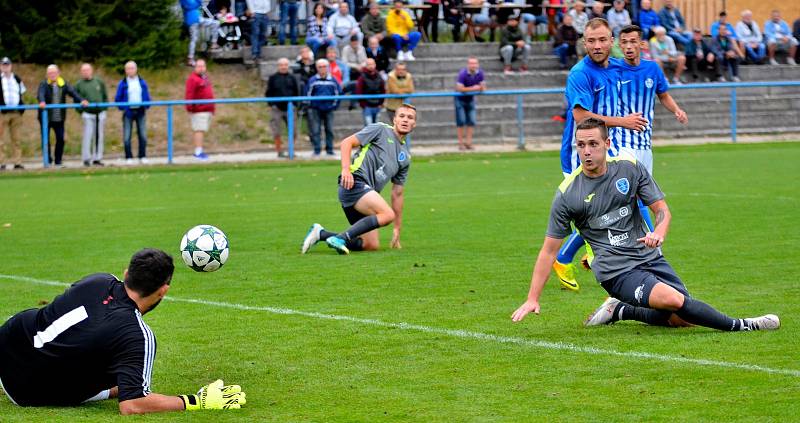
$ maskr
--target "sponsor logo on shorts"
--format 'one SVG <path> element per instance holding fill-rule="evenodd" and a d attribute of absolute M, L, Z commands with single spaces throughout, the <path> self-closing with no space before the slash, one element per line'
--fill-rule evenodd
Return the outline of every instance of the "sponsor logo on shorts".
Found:
<path fill-rule="evenodd" d="M 618 235 L 614 235 L 609 228 L 608 233 L 609 245 L 617 247 L 624 246 L 629 238 L 629 236 L 627 232 Z"/>
<path fill-rule="evenodd" d="M 621 194 L 626 195 L 628 194 L 630 187 L 630 186 L 629 182 L 627 178 L 620 178 L 622 179 L 618 179 L 615 183 L 616 188 Z"/>
<path fill-rule="evenodd" d="M 635 289 L 634 296 L 636 301 L 640 304 L 642 304 L 643 297 L 644 291 L 644 284 L 642 284 Z"/>

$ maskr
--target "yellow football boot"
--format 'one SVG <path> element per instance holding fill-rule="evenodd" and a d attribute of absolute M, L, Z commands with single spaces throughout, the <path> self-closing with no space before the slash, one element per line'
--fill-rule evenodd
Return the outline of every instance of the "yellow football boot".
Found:
<path fill-rule="evenodd" d="M 578 291 L 580 288 L 575 276 L 575 265 L 571 263 L 569 264 L 562 264 L 557 261 L 553 264 L 553 268 L 560 281 L 561 288 L 573 291 Z"/>

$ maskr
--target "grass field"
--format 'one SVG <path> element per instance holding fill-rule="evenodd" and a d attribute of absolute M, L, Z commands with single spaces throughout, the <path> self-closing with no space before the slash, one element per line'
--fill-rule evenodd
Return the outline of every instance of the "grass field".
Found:
<path fill-rule="evenodd" d="M 340 256 L 322 245 L 301 257 L 298 245 L 312 221 L 339 230 L 346 224 L 335 196 L 338 166 L 331 163 L 156 168 L 4 175 L 0 178 L 0 225 L 0 238 L 4 252 L 0 273 L 0 317 L 51 299 L 64 289 L 40 281 L 72 281 L 99 270 L 121 274 L 132 252 L 146 246 L 160 247 L 176 255 L 182 232 L 199 223 L 215 224 L 227 233 L 232 247 L 230 261 L 218 273 L 198 274 L 178 263 L 168 300 L 145 318 L 159 339 L 152 390 L 168 394 L 189 393 L 216 378 L 243 385 L 249 403 L 240 411 L 162 414 L 133 419 L 137 421 L 185 420 L 232 421 L 636 421 L 797 421 L 800 417 L 800 373 L 797 317 L 800 313 L 798 208 L 800 180 L 793 157 L 800 154 L 800 143 L 657 148 L 654 172 L 673 212 L 672 228 L 663 250 L 695 296 L 732 315 L 744 317 L 772 313 L 780 315 L 784 327 L 775 332 L 723 333 L 701 328 L 670 330 L 629 322 L 586 330 L 581 322 L 607 295 L 588 273 L 580 273 L 581 292 L 564 292 L 551 280 L 542 297 L 542 314 L 512 325 L 509 315 L 525 299 L 533 263 L 544 234 L 550 201 L 561 176 L 556 152 L 416 158 L 407 185 L 402 249 Z M 1 421 L 120 421 L 115 400 L 72 409 L 21 409 L 1 396 Z M 383 230 L 382 241 L 387 245 L 391 231 Z"/>

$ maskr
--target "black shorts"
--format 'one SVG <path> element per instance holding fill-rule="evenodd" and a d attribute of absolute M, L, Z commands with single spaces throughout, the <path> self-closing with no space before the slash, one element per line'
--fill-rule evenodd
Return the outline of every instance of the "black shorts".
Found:
<path fill-rule="evenodd" d="M 659 282 L 665 283 L 684 295 L 690 297 L 687 289 L 681 280 L 666 260 L 662 256 L 649 262 L 640 265 L 607 281 L 601 282 L 601 286 L 613 297 L 621 301 L 634 306 L 649 307 L 649 296 L 654 286 Z"/>

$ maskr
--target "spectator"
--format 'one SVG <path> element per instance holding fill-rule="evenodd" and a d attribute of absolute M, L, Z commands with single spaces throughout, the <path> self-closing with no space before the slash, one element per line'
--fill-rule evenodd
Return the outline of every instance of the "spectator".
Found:
<path fill-rule="evenodd" d="M 67 94 L 72 98 L 74 102 L 80 102 L 82 106 L 88 105 L 88 101 L 79 96 L 72 86 L 68 84 L 60 75 L 60 70 L 56 65 L 50 64 L 46 70 L 46 79 L 40 83 L 37 96 L 40 108 L 39 115 L 40 125 L 42 122 L 42 109 L 49 104 L 65 104 Z M 55 108 L 48 110 L 48 124 L 55 134 L 56 138 L 55 155 L 50 154 L 50 141 L 48 137 L 48 153 L 50 164 L 54 161 L 57 167 L 64 167 L 62 161 L 64 146 L 64 124 L 66 120 L 67 108 Z"/>
<path fill-rule="evenodd" d="M 424 3 L 430 7 L 423 11 L 422 20 L 422 27 L 426 30 L 430 40 L 435 43 L 438 43 L 438 28 L 440 4 L 441 4 L 442 0 L 426 0 Z"/>
<path fill-rule="evenodd" d="M 386 75 L 389 69 L 390 62 L 388 55 L 385 51 L 380 45 L 376 37 L 373 37 L 368 40 L 368 47 L 366 51 L 367 58 L 375 59 L 378 71 L 383 75 L 381 76 Z"/>
<path fill-rule="evenodd" d="M 253 60 L 257 63 L 260 58 L 261 49 L 263 44 L 265 44 L 269 29 L 269 13 L 271 9 L 271 0 L 247 0 L 247 6 L 251 22 L 251 51 Z"/>
<path fill-rule="evenodd" d="M 348 66 L 350 74 L 350 80 L 357 80 L 360 75 L 360 70 L 366 66 L 367 57 L 366 54 L 366 50 L 361 42 L 360 42 L 358 37 L 354 35 L 351 37 L 350 44 L 344 47 L 342 51 L 342 58 L 345 64 Z"/>
<path fill-rule="evenodd" d="M 349 67 L 342 61 L 338 59 L 336 49 L 330 46 L 326 51 L 326 58 L 329 63 L 328 66 L 328 73 L 344 88 L 350 81 L 350 76 Z"/>
<path fill-rule="evenodd" d="M 800 41 L 800 18 L 799 18 L 794 21 L 793 26 L 793 36 L 796 40 Z M 795 56 L 796 60 L 800 60 L 800 52 L 796 51 Z"/>
<path fill-rule="evenodd" d="M 314 56 L 310 47 L 306 46 L 301 48 L 299 58 L 295 63 L 293 73 L 298 76 L 301 86 L 300 88 L 301 92 L 305 92 L 305 86 L 310 78 L 316 74 L 316 66 L 314 62 Z"/>
<path fill-rule="evenodd" d="M 749 9 L 742 12 L 742 20 L 736 24 L 736 30 L 737 36 L 742 47 L 746 54 L 747 59 L 756 64 L 762 64 L 766 56 L 766 45 L 764 44 L 762 34 L 758 25 L 752 18 L 752 13 Z"/>
<path fill-rule="evenodd" d="M 740 54 L 736 41 L 731 38 L 728 34 L 727 26 L 719 26 L 718 36 L 712 38 L 712 43 L 711 47 L 716 57 L 717 62 L 724 66 L 730 79 L 735 82 L 741 82 L 738 73 L 738 69 Z M 725 78 L 721 77 L 717 79 L 721 82 L 725 82 Z"/>
<path fill-rule="evenodd" d="M 203 4 L 201 0 L 180 0 L 180 4 L 183 11 L 184 23 L 187 27 L 189 31 L 190 40 L 188 50 L 188 55 L 187 66 L 194 66 L 195 49 L 199 36 L 200 27 L 206 27 L 211 36 L 211 50 L 219 50 L 218 39 L 219 27 L 220 25 L 218 20 L 205 17 L 202 15 L 201 8 Z"/>
<path fill-rule="evenodd" d="M 454 98 L 455 103 L 456 121 L 459 150 L 473 150 L 472 140 L 474 128 L 476 124 L 476 101 L 474 95 L 461 95 Z M 484 80 L 484 72 L 480 69 L 478 60 L 475 56 L 468 58 L 467 67 L 460 70 L 457 77 L 456 91 L 463 93 L 472 93 L 485 91 L 486 87 Z"/>
<path fill-rule="evenodd" d="M 126 160 L 125 163 L 129 165 L 133 164 L 133 157 L 131 145 L 132 131 L 132 126 L 135 121 L 139 143 L 138 144 L 138 157 L 141 164 L 148 164 L 149 161 L 146 156 L 147 135 L 146 134 L 146 110 L 150 106 L 127 105 L 118 107 L 123 113 L 123 140 Z M 125 64 L 125 76 L 119 83 L 115 97 L 115 102 L 122 103 L 135 103 L 148 102 L 151 100 L 149 90 L 145 80 L 138 75 L 138 68 L 135 62 L 130 61 Z"/>
<path fill-rule="evenodd" d="M 608 13 L 608 21 L 614 37 L 618 38 L 622 28 L 626 26 L 631 25 L 632 21 L 628 12 L 625 8 L 625 0 L 614 0 L 612 9 Z"/>
<path fill-rule="evenodd" d="M 521 58 L 520 72 L 527 72 L 531 46 L 525 42 L 523 34 L 519 27 L 519 16 L 515 15 L 508 16 L 507 25 L 501 30 L 500 47 L 500 55 L 504 63 L 504 74 L 512 74 L 512 61 L 518 58 Z"/>
<path fill-rule="evenodd" d="M 653 36 L 652 29 L 657 26 L 662 26 L 658 15 L 652 8 L 652 4 L 651 0 L 641 0 L 639 14 L 638 18 L 640 27 L 643 31 L 643 40 L 648 40 Z"/>
<path fill-rule="evenodd" d="M 277 62 L 277 72 L 270 76 L 268 80 L 265 96 L 268 98 L 273 97 L 291 97 L 300 96 L 301 92 L 300 82 L 296 76 L 289 73 L 289 60 L 286 58 L 280 58 Z M 280 102 L 268 102 L 271 110 L 270 119 L 270 126 L 273 136 L 276 153 L 279 158 L 288 157 L 282 146 L 282 138 L 283 127 L 285 126 L 288 133 L 288 102 L 282 101 Z M 297 118 L 296 109 L 293 108 L 293 122 L 294 120 L 293 141 L 296 142 L 299 127 Z"/>
<path fill-rule="evenodd" d="M 539 11 L 541 14 L 538 16 L 533 13 L 529 13 L 525 12 L 520 14 L 522 26 L 526 27 L 525 34 L 525 41 L 530 43 L 536 31 L 536 26 L 541 24 L 546 25 L 547 23 L 547 18 L 543 12 L 541 6 L 537 4 L 537 0 L 526 0 L 525 2 L 530 8 L 531 12 Z"/>
<path fill-rule="evenodd" d="M 659 13 L 659 19 L 661 26 L 665 28 L 668 36 L 676 42 L 685 46 L 690 42 L 692 35 L 685 27 L 685 21 L 680 11 L 675 5 L 673 0 L 664 0 L 664 6 Z"/>
<path fill-rule="evenodd" d="M 778 10 L 771 11 L 771 19 L 765 23 L 764 34 L 767 41 L 767 46 L 770 65 L 779 65 L 775 58 L 776 51 L 788 51 L 787 63 L 791 65 L 797 65 L 794 58 L 797 50 L 798 43 L 798 39 L 794 37 L 789 30 L 788 23 L 782 19 Z"/>
<path fill-rule="evenodd" d="M 693 29 L 693 38 L 689 45 L 686 47 L 685 56 L 692 73 L 693 80 L 697 81 L 701 73 L 713 73 L 715 80 L 722 76 L 720 66 L 710 45 L 703 39 L 703 35 L 700 28 Z M 707 75 L 702 79 L 707 82 L 711 79 Z"/>
<path fill-rule="evenodd" d="M 347 2 L 343 1 L 339 5 L 339 12 L 332 15 L 328 18 L 327 27 L 327 33 L 329 40 L 332 37 L 336 39 L 337 45 L 345 45 L 353 35 L 358 35 L 360 41 L 363 39 L 363 34 L 357 22 L 352 15 L 349 14 L 349 7 Z"/>
<path fill-rule="evenodd" d="M 571 15 L 565 15 L 562 22 L 555 35 L 554 50 L 555 55 L 559 57 L 560 67 L 563 70 L 568 68 L 568 59 L 577 55 L 576 45 L 578 41 L 578 34 L 573 25 L 573 20 Z"/>
<path fill-rule="evenodd" d="M 588 13 L 589 20 L 596 18 L 605 19 L 607 20 L 607 16 L 604 11 L 605 7 L 605 3 L 601 1 L 596 1 L 591 5 L 591 9 Z"/>
<path fill-rule="evenodd" d="M 421 38 L 421 33 L 413 30 L 415 27 L 414 22 L 408 12 L 403 9 L 404 5 L 404 0 L 394 0 L 393 4 L 393 8 L 387 15 L 386 22 L 387 34 L 393 39 L 397 54 L 396 59 L 400 61 L 406 60 L 411 61 L 415 60 L 413 52 Z"/>
<path fill-rule="evenodd" d="M 186 109 L 189 113 L 192 132 L 192 140 L 195 147 L 193 157 L 204 162 L 209 158 L 203 149 L 204 135 L 208 132 L 212 116 L 215 111 L 215 103 L 209 103 L 207 104 L 187 104 Z M 186 81 L 185 100 L 205 100 L 214 99 L 213 87 L 207 73 L 206 62 L 200 58 L 196 63 L 194 70 L 189 76 Z"/>
<path fill-rule="evenodd" d="M 579 0 L 575 2 L 573 6 L 567 14 L 573 18 L 573 26 L 578 33 L 581 38 L 589 19 L 588 15 L 585 11 L 585 3 Z"/>
<path fill-rule="evenodd" d="M 279 0 L 280 12 L 280 21 L 278 35 L 278 43 L 284 46 L 286 34 L 286 25 L 289 24 L 290 41 L 292 45 L 297 45 L 298 21 L 299 0 Z"/>
<path fill-rule="evenodd" d="M 24 169 L 21 160 L 21 148 L 19 142 L 19 129 L 22 123 L 22 117 L 24 110 L 15 111 L 5 110 L 0 113 L 0 170 L 5 170 L 6 166 L 6 148 L 3 135 L 7 128 L 9 136 L 11 155 L 11 159 L 14 169 Z M 5 106 L 16 106 L 24 104 L 23 96 L 26 91 L 26 87 L 20 77 L 13 73 L 11 60 L 7 57 L 3 57 L 0 61 L 0 105 Z"/>
<path fill-rule="evenodd" d="M 83 165 L 87 167 L 91 165 L 103 166 L 102 160 L 104 145 L 104 127 L 106 119 L 106 107 L 91 107 L 82 110 L 83 134 L 81 154 Z M 107 89 L 103 80 L 93 75 L 93 67 L 87 63 L 83 63 L 80 68 L 81 78 L 75 85 L 76 92 L 90 103 L 108 103 Z"/>
<path fill-rule="evenodd" d="M 321 49 L 331 47 L 336 47 L 337 44 L 335 36 L 327 34 L 327 28 L 328 20 L 325 14 L 325 6 L 321 3 L 315 3 L 313 9 L 313 14 L 308 20 L 307 24 L 306 45 L 310 47 L 313 55 L 319 56 Z"/>
<path fill-rule="evenodd" d="M 407 65 L 403 62 L 398 62 L 395 67 L 388 75 L 388 84 L 387 94 L 409 94 L 415 91 L 413 79 L 412 75 L 407 70 Z M 389 122 L 393 122 L 395 112 L 405 101 L 401 98 L 390 98 L 386 100 L 385 105 Z"/>
<path fill-rule="evenodd" d="M 650 42 L 650 48 L 653 58 L 659 65 L 666 74 L 668 70 L 673 70 L 674 74 L 672 80 L 673 84 L 680 85 L 682 83 L 680 78 L 685 69 L 686 57 L 679 53 L 672 38 L 668 37 L 664 27 L 659 26 L 653 29 L 655 36 Z"/>
<path fill-rule="evenodd" d="M 357 81 L 355 93 L 359 95 L 372 95 L 385 94 L 386 91 L 384 82 L 377 70 L 374 59 L 367 59 L 366 65 Z M 377 123 L 381 108 L 383 107 L 384 99 L 380 98 L 378 99 L 362 99 L 358 101 L 362 108 L 365 125 Z"/>
<path fill-rule="evenodd" d="M 378 4 L 375 2 L 371 2 L 367 14 L 362 18 L 360 26 L 365 37 L 369 38 L 376 37 L 380 43 L 382 42 L 386 35 L 386 28 L 385 19 L 381 16 Z"/>
<path fill-rule="evenodd" d="M 727 12 L 722 10 L 719 14 L 719 19 L 711 24 L 710 29 L 710 33 L 712 38 L 718 37 L 719 31 L 719 27 L 724 25 L 727 29 L 728 37 L 734 40 L 739 40 L 734 30 L 734 28 L 727 20 Z"/>
<path fill-rule="evenodd" d="M 311 141 L 314 149 L 313 158 L 319 158 L 321 151 L 321 141 L 320 136 L 321 126 L 324 125 L 325 129 L 325 142 L 326 154 L 330 156 L 334 156 L 333 147 L 333 138 L 334 112 L 338 105 L 338 100 L 311 100 L 308 112 L 309 129 L 311 134 Z M 329 62 L 325 59 L 319 59 L 316 63 L 318 73 L 309 80 L 305 95 L 308 96 L 337 96 L 343 94 L 339 83 L 328 72 Z"/>
<path fill-rule="evenodd" d="M 461 8 L 462 0 L 442 0 L 442 5 L 444 21 L 452 26 L 451 30 L 452 34 L 453 42 L 461 42 L 461 25 L 463 24 L 464 18 Z"/>

